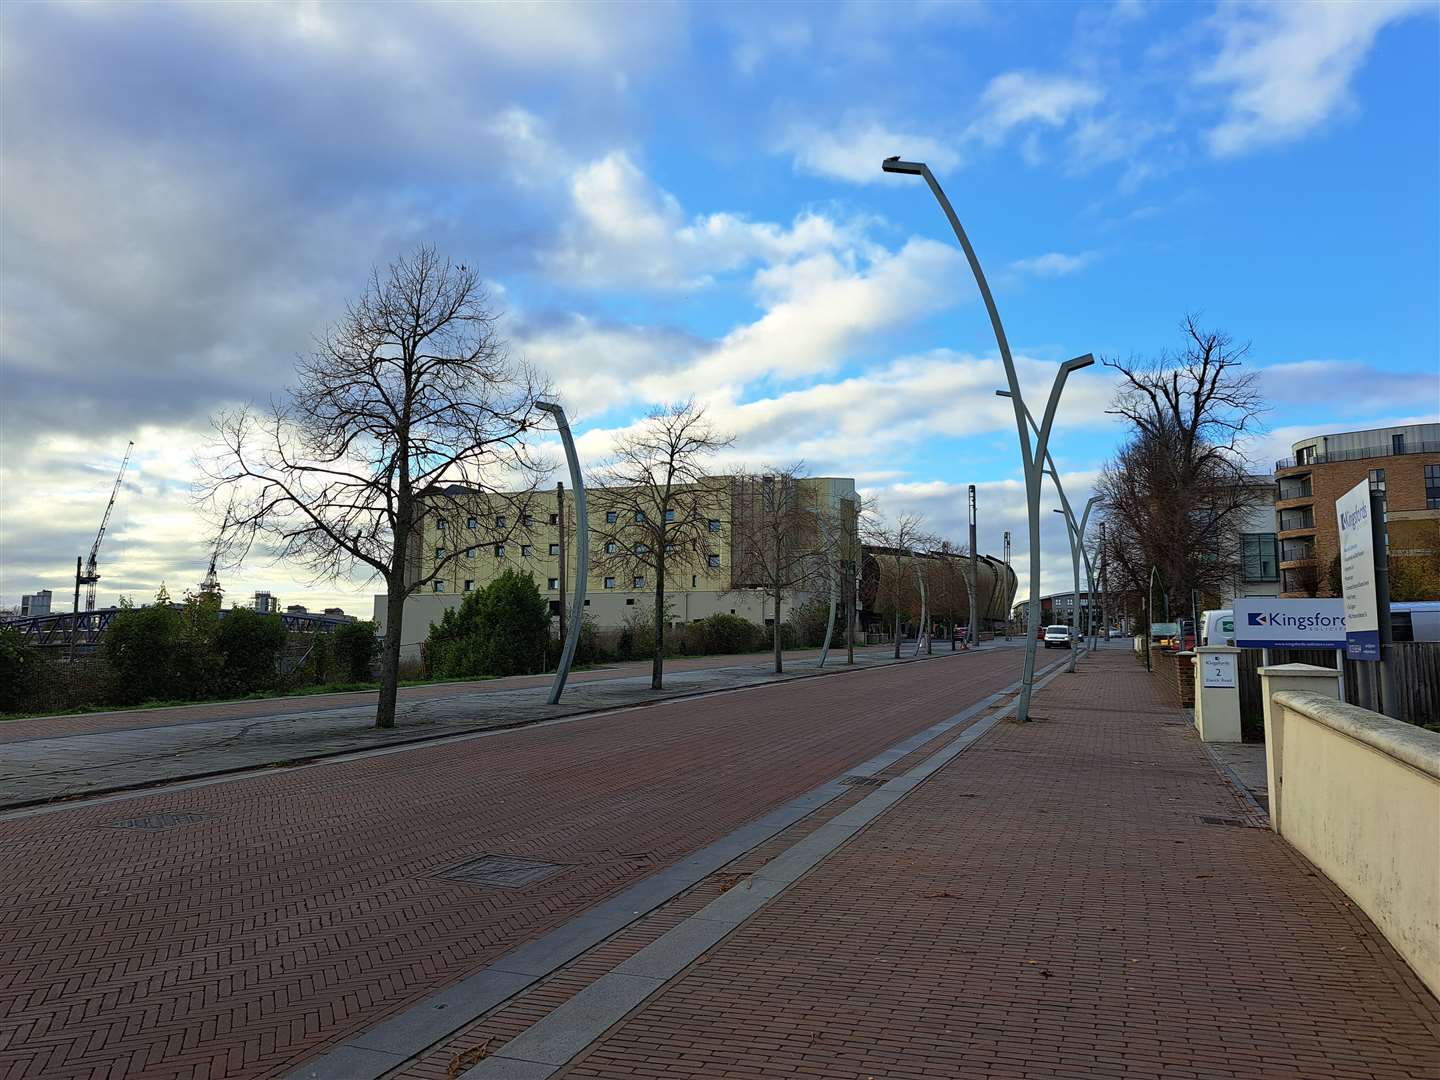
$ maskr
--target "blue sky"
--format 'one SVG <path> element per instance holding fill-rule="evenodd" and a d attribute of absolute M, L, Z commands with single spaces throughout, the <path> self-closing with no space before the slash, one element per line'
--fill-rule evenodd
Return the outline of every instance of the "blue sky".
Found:
<path fill-rule="evenodd" d="M 964 484 L 981 485 L 982 547 L 998 553 L 1003 528 L 1025 549 L 1013 422 L 989 392 L 1001 381 L 985 313 L 938 209 L 919 181 L 879 174 L 888 153 L 928 159 L 951 195 L 986 268 L 1025 378 L 1039 388 L 1057 361 L 1082 352 L 1122 357 L 1175 347 L 1186 311 L 1250 344 L 1275 406 L 1253 456 L 1267 463 L 1306 433 L 1434 417 L 1440 407 L 1440 105 L 1436 6 L 1410 3 L 579 5 L 9 5 L 0 16 L 0 369 L 4 393 L 0 455 L 0 604 L 43 586 L 63 593 L 70 558 L 87 549 L 126 438 L 137 439 L 136 461 L 102 558 L 101 600 L 193 585 L 205 571 L 205 526 L 189 506 L 190 459 L 218 408 L 282 391 L 296 357 L 361 286 L 370 266 L 425 241 L 484 271 L 513 349 L 551 374 L 592 458 L 649 406 L 694 393 L 739 440 L 727 464 L 807 461 L 813 471 L 854 475 L 886 511 L 920 510 L 936 531 L 961 539 Z M 1097 367 L 1072 381 L 1056 451 L 1076 503 L 1122 434 L 1104 412 L 1109 377 Z M 292 568 L 256 562 L 228 576 L 231 587 L 369 610 L 363 583 L 311 584 Z M 1059 531 L 1045 537 L 1046 589 L 1060 587 L 1069 565 Z"/>

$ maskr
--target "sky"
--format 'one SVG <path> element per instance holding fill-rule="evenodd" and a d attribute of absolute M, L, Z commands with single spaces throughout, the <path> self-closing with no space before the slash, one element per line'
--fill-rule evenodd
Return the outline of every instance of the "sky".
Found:
<path fill-rule="evenodd" d="M 1440 408 L 1440 37 L 1435 3 L 1121 3 L 566 4 L 7 4 L 0 18 L 0 607 L 45 587 L 67 608 L 75 555 L 88 552 L 128 439 L 137 444 L 100 557 L 99 604 L 194 588 L 206 571 L 212 535 L 191 501 L 195 462 L 219 410 L 283 396 L 296 364 L 377 266 L 422 243 L 482 270 L 512 353 L 549 374 L 590 462 L 651 407 L 693 395 L 737 442 L 721 466 L 804 463 L 813 474 L 851 476 L 884 513 L 920 512 L 933 532 L 964 542 L 966 484 L 978 485 L 980 550 L 999 555 L 1008 528 L 1018 564 L 1028 555 L 1019 451 L 993 335 L 962 255 L 923 181 L 880 173 L 887 155 L 927 160 L 947 190 L 986 268 L 1028 397 L 1042 399 L 1057 364 L 1070 356 L 1147 357 L 1178 347 L 1186 313 L 1246 343 L 1273 406 L 1249 455 L 1264 470 L 1303 435 L 1434 419 Z M 1076 506 L 1125 434 L 1106 410 L 1114 375 L 1098 364 L 1069 380 L 1053 451 Z M 290 602 L 370 613 L 374 582 L 326 582 L 258 556 L 221 576 L 232 600 L 264 587 Z M 1059 515 L 1044 513 L 1042 592 L 1068 588 L 1069 558 Z"/>

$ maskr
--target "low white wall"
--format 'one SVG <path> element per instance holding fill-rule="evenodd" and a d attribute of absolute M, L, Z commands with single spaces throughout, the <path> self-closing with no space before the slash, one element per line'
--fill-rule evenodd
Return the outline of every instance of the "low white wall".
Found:
<path fill-rule="evenodd" d="M 1337 884 L 1368 915 L 1431 990 L 1440 995 L 1440 735 L 1315 693 L 1287 690 L 1274 693 L 1267 719 L 1267 755 L 1270 759 L 1272 820 L 1282 836 Z"/>

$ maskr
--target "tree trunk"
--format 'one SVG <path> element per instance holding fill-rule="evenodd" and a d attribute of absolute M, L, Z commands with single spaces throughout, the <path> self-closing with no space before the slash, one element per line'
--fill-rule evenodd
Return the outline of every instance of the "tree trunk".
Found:
<path fill-rule="evenodd" d="M 774 669 L 777 674 L 782 673 L 783 669 L 782 656 L 782 641 L 780 615 L 781 599 L 781 592 L 777 589 L 774 595 L 775 615 L 773 640 L 774 646 Z"/>
<path fill-rule="evenodd" d="M 654 649 L 652 668 L 652 689 L 659 690 L 663 688 L 663 671 L 665 612 L 665 594 L 663 556 L 657 559 L 657 580 L 655 596 Z"/>
<path fill-rule="evenodd" d="M 900 659 L 901 653 L 901 636 L 900 632 L 901 626 L 901 621 L 898 609 L 895 616 L 894 631 L 894 657 L 896 660 Z"/>
<path fill-rule="evenodd" d="M 402 584 L 387 585 L 386 620 L 386 630 L 382 646 L 380 687 L 376 715 L 376 728 L 389 729 L 395 727 L 399 664 L 402 639 L 403 610 L 405 598 Z"/>

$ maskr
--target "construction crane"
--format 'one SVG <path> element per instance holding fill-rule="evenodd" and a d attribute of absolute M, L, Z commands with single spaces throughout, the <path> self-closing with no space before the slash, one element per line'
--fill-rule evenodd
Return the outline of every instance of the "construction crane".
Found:
<path fill-rule="evenodd" d="M 130 441 L 115 480 L 97 535 L 82 569 L 80 560 L 77 556 L 77 567 L 75 597 L 75 606 L 78 612 L 79 598 L 79 589 L 82 584 L 87 587 L 85 610 L 89 613 L 95 609 L 96 595 L 96 585 L 100 576 L 97 569 L 98 553 L 105 534 L 134 444 Z"/>
<path fill-rule="evenodd" d="M 208 570 L 203 580 L 200 584 L 201 595 L 212 595 L 218 598 L 223 594 L 217 572 L 217 565 L 218 557 L 225 535 L 225 530 L 228 524 L 229 510 L 227 509 L 226 514 L 216 538 L 213 548 Z"/>

